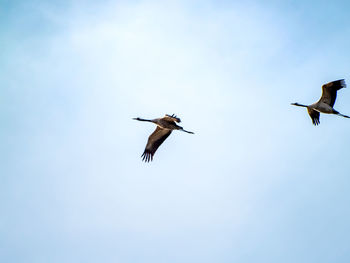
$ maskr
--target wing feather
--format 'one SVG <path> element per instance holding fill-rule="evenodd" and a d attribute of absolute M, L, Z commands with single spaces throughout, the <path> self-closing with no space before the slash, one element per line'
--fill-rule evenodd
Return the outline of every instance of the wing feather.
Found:
<path fill-rule="evenodd" d="M 180 118 L 179 118 L 174 114 L 170 115 L 166 114 L 163 118 L 165 120 L 171 122 L 171 121 L 179 123 L 181 122 Z"/>
<path fill-rule="evenodd" d="M 319 101 L 321 101 L 333 107 L 336 100 L 337 95 L 337 91 L 342 88 L 345 88 L 346 86 L 344 78 L 339 80 L 333 81 L 323 85 L 322 88 L 322 95 Z"/>
<path fill-rule="evenodd" d="M 318 111 L 314 110 L 311 108 L 307 108 L 308 112 L 309 115 L 312 120 L 312 123 L 315 125 L 317 125 L 321 122 L 319 121 L 320 113 Z"/>
<path fill-rule="evenodd" d="M 153 157 L 156 151 L 159 147 L 166 139 L 171 133 L 172 131 L 167 129 L 163 129 L 157 126 L 156 130 L 149 136 L 147 144 L 143 153 L 142 156 L 141 155 L 143 161 L 148 162 L 153 160 Z"/>

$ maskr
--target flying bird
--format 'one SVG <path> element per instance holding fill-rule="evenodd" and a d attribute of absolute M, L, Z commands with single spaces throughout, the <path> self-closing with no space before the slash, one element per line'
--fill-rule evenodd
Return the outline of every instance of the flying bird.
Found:
<path fill-rule="evenodd" d="M 342 88 L 346 88 L 345 80 L 344 79 L 340 79 L 340 80 L 333 81 L 323 85 L 322 88 L 322 95 L 318 102 L 315 103 L 310 105 L 304 105 L 297 103 L 291 103 L 291 105 L 299 106 L 302 107 L 306 107 L 308 111 L 308 113 L 314 125 L 318 125 L 320 123 L 319 116 L 320 118 L 320 113 L 331 114 L 335 114 L 346 118 L 350 118 L 349 116 L 341 114 L 333 108 L 337 95 L 337 91 L 341 89 Z"/>
<path fill-rule="evenodd" d="M 187 131 L 182 128 L 184 127 L 179 126 L 175 123 L 181 123 L 181 119 L 174 115 L 170 115 L 166 114 L 163 118 L 152 119 L 132 118 L 135 120 L 142 121 L 151 122 L 157 125 L 156 130 L 149 136 L 147 144 L 143 153 L 141 156 L 143 161 L 148 162 L 153 160 L 153 157 L 156 151 L 159 147 L 166 139 L 170 135 L 173 130 L 179 130 L 187 133 L 194 134 L 193 132 Z"/>

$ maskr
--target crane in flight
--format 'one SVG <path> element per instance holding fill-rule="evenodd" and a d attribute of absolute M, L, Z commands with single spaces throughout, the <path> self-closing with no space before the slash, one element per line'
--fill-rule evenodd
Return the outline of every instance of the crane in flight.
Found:
<path fill-rule="evenodd" d="M 141 156 L 143 161 L 148 162 L 153 160 L 153 157 L 156 151 L 159 147 L 166 139 L 170 135 L 173 130 L 179 130 L 187 133 L 194 134 L 193 132 L 187 131 L 180 126 L 176 124 L 181 122 L 180 118 L 174 115 L 170 115 L 166 114 L 163 118 L 152 119 L 132 118 L 135 120 L 142 121 L 151 122 L 157 125 L 156 130 L 149 136 L 147 144 L 143 153 Z"/>
<path fill-rule="evenodd" d="M 322 95 L 318 102 L 315 103 L 310 105 L 305 105 L 297 103 L 291 103 L 291 105 L 303 107 L 307 107 L 308 113 L 314 125 L 318 125 L 320 122 L 319 118 L 321 113 L 329 114 L 333 114 L 347 118 L 350 118 L 349 116 L 345 115 L 342 114 L 335 110 L 333 107 L 335 103 L 337 95 L 337 91 L 341 89 L 342 88 L 346 88 L 345 80 L 344 79 L 340 79 L 340 80 L 333 81 L 323 85 L 322 88 Z"/>

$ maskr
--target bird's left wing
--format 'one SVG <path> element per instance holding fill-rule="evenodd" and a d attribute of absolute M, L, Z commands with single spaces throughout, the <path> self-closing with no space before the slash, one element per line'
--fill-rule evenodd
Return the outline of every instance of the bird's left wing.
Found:
<path fill-rule="evenodd" d="M 333 107 L 336 100 L 337 95 L 337 91 L 342 88 L 345 88 L 346 86 L 344 78 L 339 80 L 333 81 L 323 85 L 322 88 L 322 95 L 319 101 L 321 101 Z"/>
<path fill-rule="evenodd" d="M 145 149 L 141 157 L 143 161 L 148 162 L 153 160 L 153 157 L 156 151 L 159 147 L 166 139 L 171 133 L 172 131 L 167 129 L 163 129 L 157 126 L 156 130 L 149 136 L 147 144 Z"/>
<path fill-rule="evenodd" d="M 312 123 L 315 125 L 317 125 L 321 122 L 319 121 L 320 113 L 318 111 L 314 110 L 311 108 L 307 108 L 308 112 L 309 115 L 312 120 Z"/>

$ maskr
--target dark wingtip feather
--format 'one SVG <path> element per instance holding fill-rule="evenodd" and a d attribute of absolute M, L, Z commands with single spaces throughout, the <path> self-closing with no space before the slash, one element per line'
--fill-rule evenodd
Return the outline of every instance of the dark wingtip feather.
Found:
<path fill-rule="evenodd" d="M 153 161 L 153 156 L 151 152 L 147 150 L 146 149 L 142 155 L 141 154 L 142 160 L 142 161 L 147 162 Z"/>
<path fill-rule="evenodd" d="M 312 121 L 313 125 L 317 126 L 321 123 L 320 122 L 319 120 L 315 118 L 316 119 L 312 119 Z"/>
<path fill-rule="evenodd" d="M 345 79 L 341 79 L 340 82 L 342 87 L 344 88 L 348 87 L 347 86 L 345 82 Z"/>
<path fill-rule="evenodd" d="M 174 114 L 171 115 L 167 114 L 165 115 L 172 118 L 175 118 L 176 120 L 176 122 L 181 123 L 181 119 L 179 118 Z"/>

